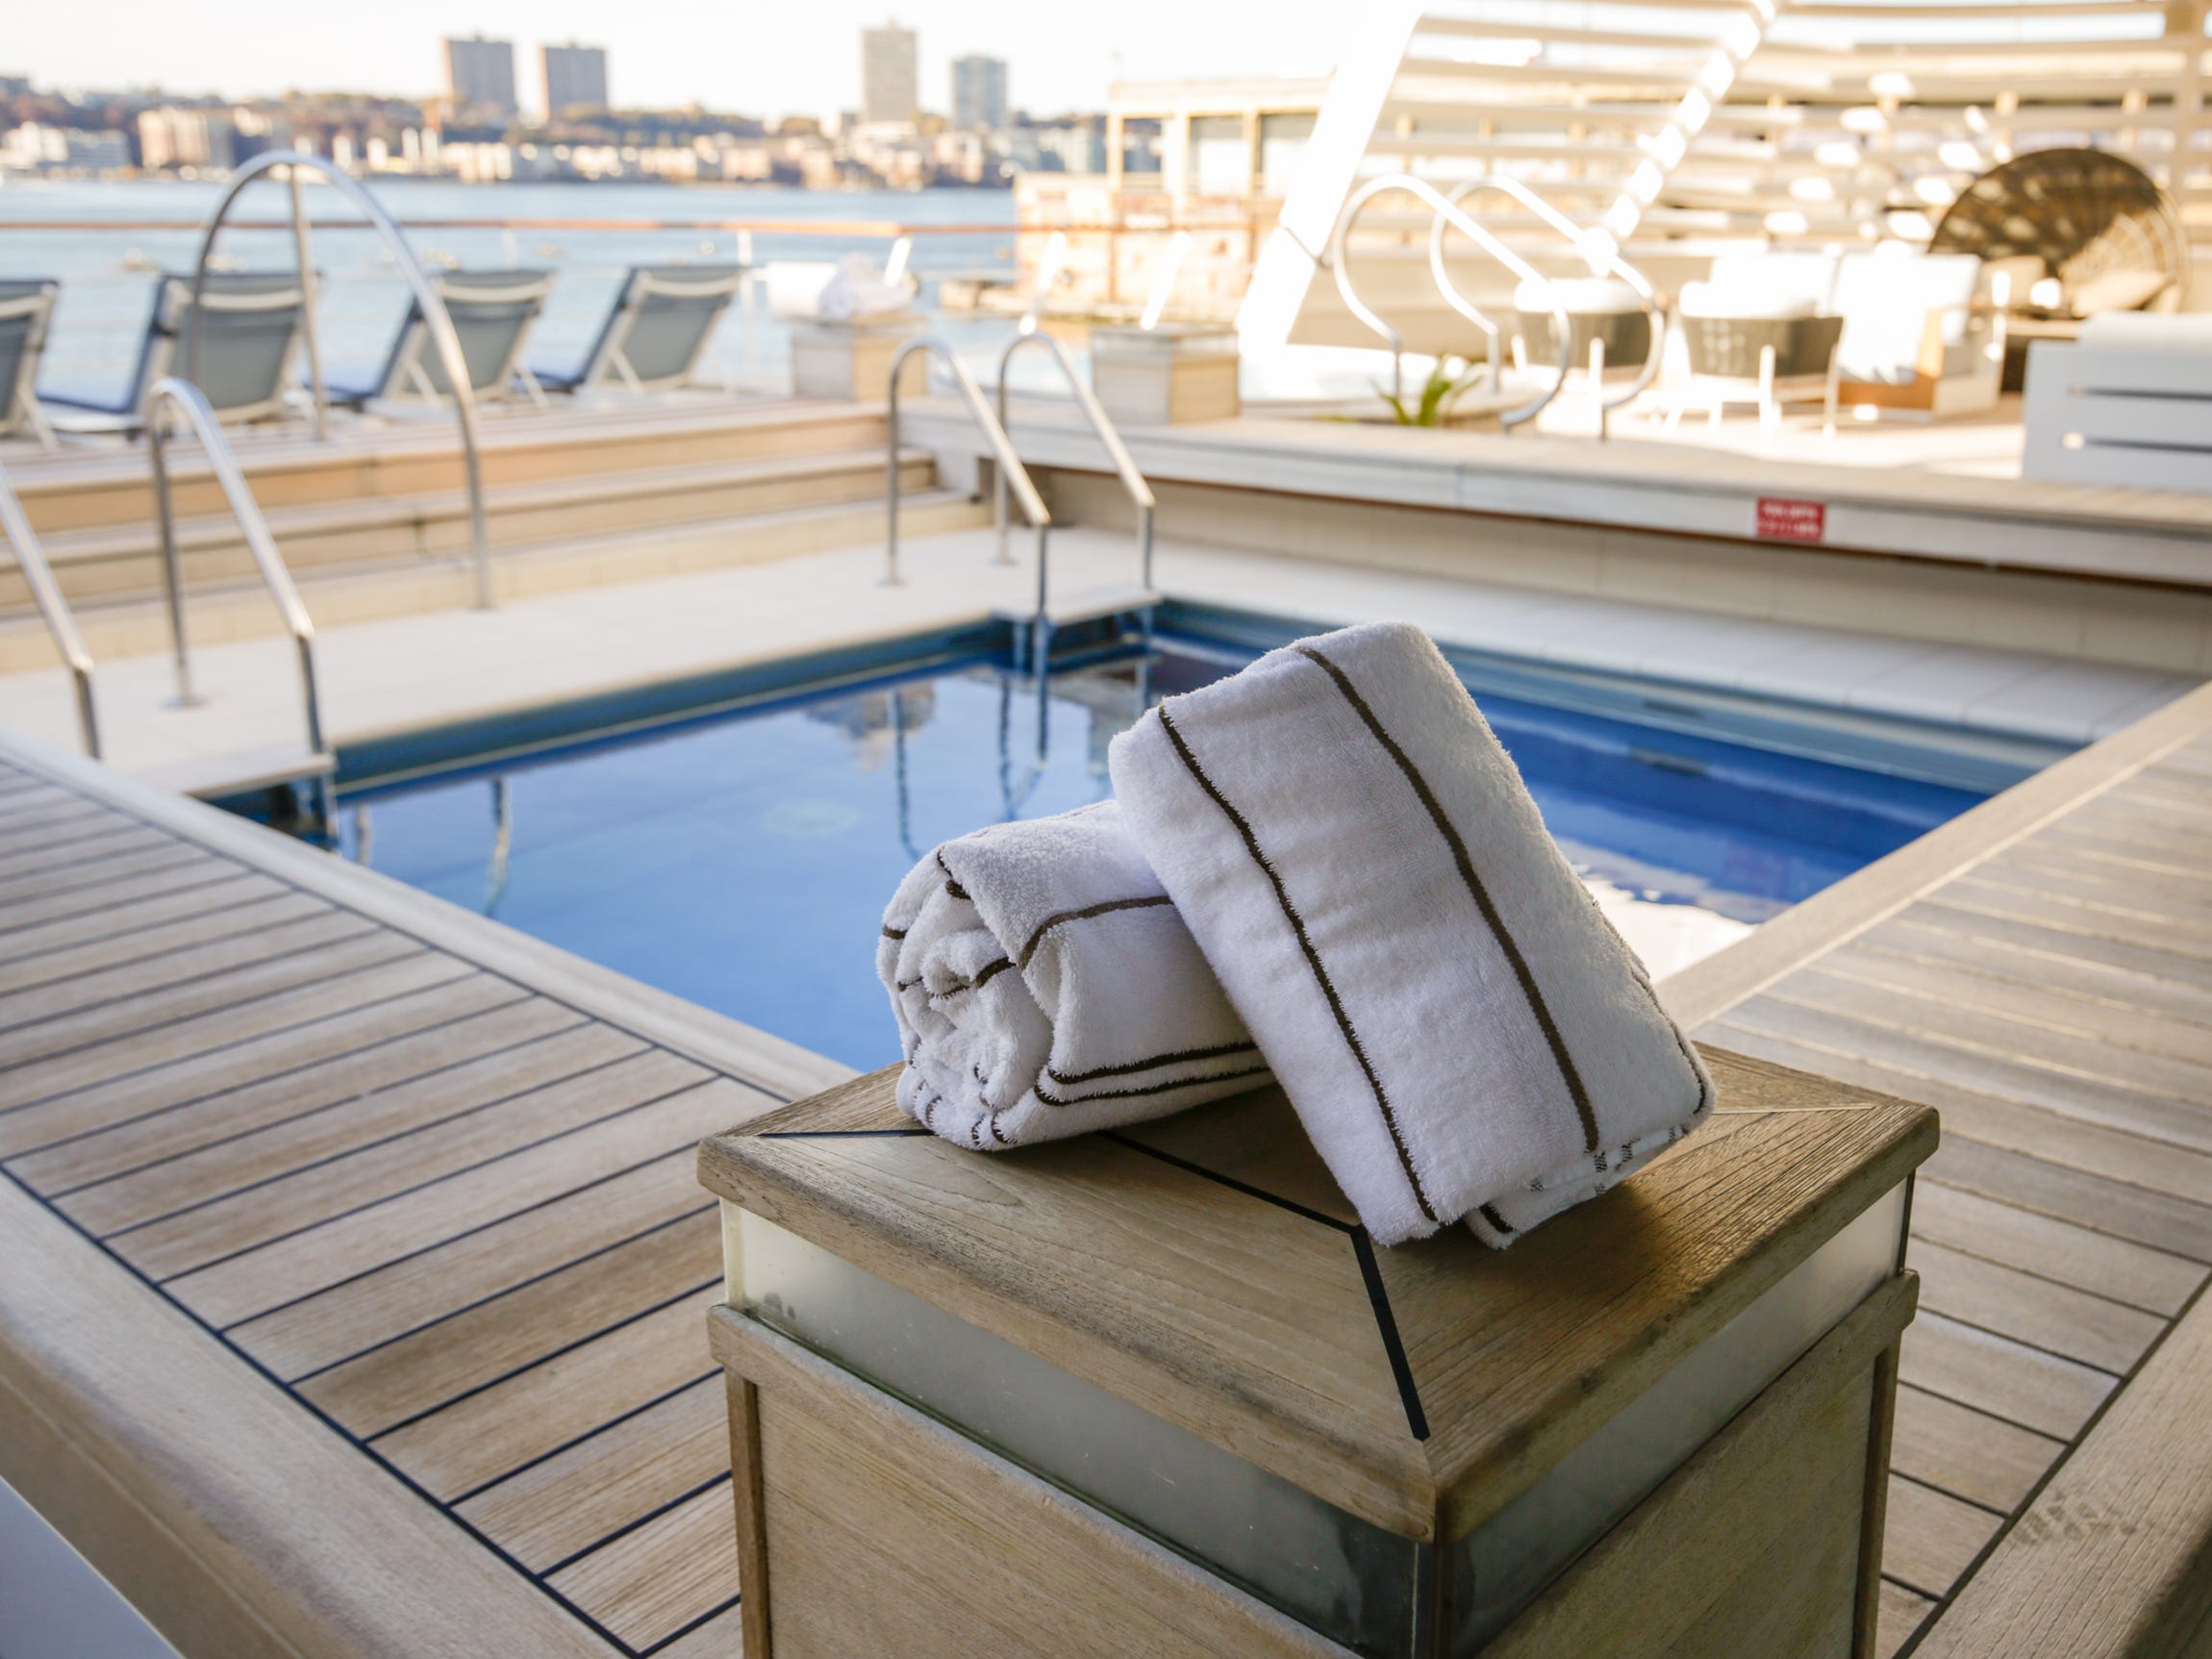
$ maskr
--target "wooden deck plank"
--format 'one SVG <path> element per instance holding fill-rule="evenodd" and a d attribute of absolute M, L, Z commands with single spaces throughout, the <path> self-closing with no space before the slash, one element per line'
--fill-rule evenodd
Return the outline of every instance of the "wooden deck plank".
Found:
<path fill-rule="evenodd" d="M 171 1152 L 125 1172 L 72 1188 L 55 1187 L 55 1201 L 65 1213 L 117 1244 L 129 1238 L 128 1254 L 150 1244 L 172 1249 L 203 1228 L 224 1227 L 224 1239 L 258 1231 L 263 1239 L 339 1207 L 387 1195 L 397 1187 L 376 1188 L 363 1156 L 373 1148 L 404 1144 L 431 1126 L 458 1119 L 636 1051 L 642 1046 L 543 998 L 527 997 L 467 1023 L 474 1051 L 395 1083 L 369 1086 L 328 1108 L 296 1113 L 264 1128 L 232 1131 L 196 1149 Z"/>
<path fill-rule="evenodd" d="M 282 890 L 228 907 L 218 907 L 183 917 L 0 963 L 0 995 L 14 996 L 50 988 L 61 991 L 78 978 L 117 969 L 180 950 L 193 948 L 330 912 L 332 907 L 311 894 Z"/>
<path fill-rule="evenodd" d="M 2020 1271 L 2014 1268 L 1947 1247 L 1923 1237 L 1913 1240 L 1907 1260 L 1923 1275 L 1922 1306 L 2120 1376 L 2129 1370 L 2167 1326 L 2165 1318 Z"/>
<path fill-rule="evenodd" d="M 654 1650 L 654 1659 L 740 1659 L 742 1642 L 742 1615 L 740 1608 L 733 1607 L 709 1619 L 692 1630 L 675 1638 Z"/>
<path fill-rule="evenodd" d="M 238 867 L 227 860 L 192 853 L 158 867 L 107 881 L 70 887 L 49 894 L 20 898 L 0 917 L 0 950 L 13 950 L 24 938 L 43 939 L 58 930 L 71 941 L 99 929 L 105 919 L 126 911 L 133 921 L 142 916 L 142 900 L 173 894 L 185 894 L 228 881 L 238 873 Z"/>
<path fill-rule="evenodd" d="M 217 1076 L 212 1088 L 167 1102 L 157 1088 L 137 1088 L 130 1103 L 142 1109 L 114 1115 L 105 1127 L 81 1129 L 41 1150 L 22 1155 L 9 1167 L 51 1194 L 65 1195 L 97 1182 L 155 1168 L 163 1162 L 272 1127 L 339 1111 L 386 1088 L 427 1079 L 454 1062 L 486 1053 L 492 1026 L 508 1032 L 512 1040 L 544 1028 L 542 1017 L 561 1010 L 502 980 L 480 976 L 344 1017 L 340 1032 L 314 1030 L 312 1045 L 295 1039 L 269 1052 L 243 1057 L 229 1087 Z"/>
<path fill-rule="evenodd" d="M 459 1502 L 457 1511 L 530 1569 L 541 1571 L 581 1552 L 623 1527 L 729 1470 L 729 1428 L 721 1377 L 710 1375 Z"/>
<path fill-rule="evenodd" d="M 689 1151 L 660 1159 L 540 1208 L 523 1212 L 423 1254 L 414 1255 L 238 1326 L 228 1333 L 231 1339 L 287 1379 L 304 1376 L 445 1316 L 538 1278 L 701 1207 L 695 1184 L 686 1180 L 696 1157 Z"/>
<path fill-rule="evenodd" d="M 2073 873 L 2094 881 L 2120 884 L 2150 882 L 2186 894 L 2199 905 L 2212 898 L 2212 878 L 2200 867 L 2188 863 L 2178 847 L 2120 842 L 2057 824 L 2015 850 L 2015 855 L 2039 867 Z"/>
<path fill-rule="evenodd" d="M 2133 1134 L 2076 1119 L 1866 1058 L 1862 1052 L 1821 1043 L 1787 1041 L 1722 1019 L 1701 1029 L 1706 1039 L 1723 1046 L 1933 1106 L 1942 1112 L 1947 1129 L 1998 1146 L 2065 1164 L 2151 1191 L 2196 1201 L 2212 1201 L 2212 1156 L 2152 1143 Z"/>
<path fill-rule="evenodd" d="M 714 1211 L 700 1210 L 540 1280 L 389 1343 L 301 1381 L 298 1391 L 362 1438 L 372 1438 L 615 1326 L 645 1310 L 716 1280 L 721 1267 L 718 1219 Z"/>
<path fill-rule="evenodd" d="M 2203 1265 L 2101 1234 L 2060 1218 L 2039 1215 L 1930 1181 L 1915 1194 L 1914 1238 L 2001 1262 L 2052 1282 L 2168 1318 L 2177 1313 L 2207 1276 Z"/>
<path fill-rule="evenodd" d="M 702 1082 L 696 1068 L 679 1084 L 634 1082 L 626 1093 L 602 1101 L 600 1114 L 579 1128 L 267 1244 L 260 1245 L 165 1282 L 177 1299 L 220 1328 L 239 1324 L 467 1233 L 696 1144 L 701 1137 L 744 1116 L 747 1103 L 739 1086 L 722 1079 Z"/>
<path fill-rule="evenodd" d="M 2024 1022 L 2052 1037 L 2062 1033 L 2096 1044 L 2212 1067 L 2212 1020 L 2174 1018 L 2110 995 L 2089 996 L 2054 987 L 2040 974 L 2041 961 L 2017 962 L 2008 968 L 1989 962 L 1987 948 L 1973 953 L 1981 960 L 1972 964 L 1900 953 L 1864 942 L 1824 958 L 1822 969 L 1976 1015 Z"/>
<path fill-rule="evenodd" d="M 1896 984 L 1881 970 L 1861 973 L 1824 964 L 1794 977 L 1789 995 L 1827 1011 L 1932 1038 L 1948 1046 L 2016 1060 L 2069 1079 L 2077 1077 L 2092 1085 L 2123 1087 L 2131 1093 L 2163 1095 L 2191 1107 L 2196 1121 L 2212 1128 L 2212 1065 L 2178 1057 L 2149 1047 L 2118 1043 L 2079 1013 L 2065 1010 L 2069 1024 L 2038 1014 L 2010 997 L 1992 998 L 2011 1004 L 2001 1010 L 1955 992 Z"/>
<path fill-rule="evenodd" d="M 0 972 L 37 974 L 38 968 L 29 965 L 53 957 L 73 958 L 123 941 L 137 943 L 163 927 L 199 918 L 228 919 L 253 901 L 296 897 L 292 889 L 264 873 L 241 871 L 214 882 L 162 894 L 153 902 L 137 902 L 105 912 L 93 918 L 65 917 L 35 927 L 0 933 Z"/>
<path fill-rule="evenodd" d="M 235 867 L 191 846 L 164 838 L 85 862 L 66 863 L 0 879 L 0 926 L 12 922 L 19 909 L 28 919 L 39 919 L 44 914 L 72 913 L 129 880 L 186 867 L 203 870 L 227 869 Z"/>
<path fill-rule="evenodd" d="M 2129 879 L 2125 871 L 2084 867 L 2060 848 L 2039 848 L 2030 842 L 1988 861 L 1976 872 L 1976 879 L 2035 896 L 2084 907 L 2130 922 L 2143 922 L 2160 931 L 2202 937 L 2206 924 L 2212 921 L 2212 906 L 2195 886 L 2179 878 L 2149 882 Z"/>
<path fill-rule="evenodd" d="M 1913 1385 L 2054 1438 L 2072 1441 L 2117 1384 L 2111 1375 L 1924 1311 L 1904 1339 L 1899 1376 Z"/>
<path fill-rule="evenodd" d="M 1924 1595 L 1937 1597 L 1947 1594 L 1998 1529 L 2002 1517 L 1894 1474 L 1888 1488 L 1884 1575 Z"/>
<path fill-rule="evenodd" d="M 1732 1010 L 1729 1026 L 1788 1039 L 1805 1039 L 1847 1052 L 1872 1053 L 1942 1081 L 2194 1152 L 2212 1153 L 2212 1115 L 2186 1100 L 2061 1070 L 2029 1057 L 2012 1058 L 1993 1047 L 1973 1046 L 1930 1032 L 1883 1023 L 1769 993 Z"/>
<path fill-rule="evenodd" d="M 698 1069 L 598 1025 L 568 1027 L 520 1057 L 508 1052 L 440 1073 L 430 1087 L 393 1092 L 403 1114 L 345 1114 L 339 1126 L 362 1133 L 400 1116 L 435 1111 L 451 1116 L 299 1170 L 246 1182 L 236 1194 L 109 1238 L 125 1259 L 157 1278 L 166 1279 L 319 1226 L 566 1133 L 604 1115 L 640 1087 L 679 1087 L 698 1079 Z M 253 1155 L 241 1174 L 261 1167 L 268 1147 L 232 1144 L 217 1150 Z M 533 1077 L 553 1072 L 553 1080 L 533 1088 Z"/>
<path fill-rule="evenodd" d="M 374 1448 L 441 1498 L 475 1489 L 623 1414 L 706 1376 L 713 1366 L 707 1349 L 705 1314 L 723 1295 L 718 1283 L 669 1304 L 373 1442 Z"/>
<path fill-rule="evenodd" d="M 2010 1206 L 2087 1226 L 2093 1230 L 2199 1263 L 2212 1263 L 2212 1205 L 2191 1202 L 1973 1140 L 1952 1131 L 1921 1172 L 1923 1180 L 1967 1191 Z"/>
<path fill-rule="evenodd" d="M 84 973 L 0 994 L 0 1034 L 19 1031 L 23 1026 L 64 1018 L 109 1003 L 130 999 L 141 1010 L 154 993 L 186 984 L 373 932 L 373 923 L 346 913 L 320 908 L 299 917 L 228 933 L 207 943 L 138 959 L 95 972 Z M 24 1057 L 38 1050 L 22 1049 Z"/>
<path fill-rule="evenodd" d="M 1902 1474 L 1994 1511 L 2008 1513 L 2018 1507 L 2066 1448 L 2065 1442 L 2022 1427 L 1909 1384 L 1898 1390 L 1892 1451 L 1893 1467 Z"/>
<path fill-rule="evenodd" d="M 163 1043 L 153 1063 L 176 1053 L 199 1052 L 211 1043 L 210 1031 L 241 1023 L 251 1032 L 256 1004 L 420 954 L 416 943 L 384 930 L 357 926 L 343 932 L 347 917 L 338 916 L 318 922 L 325 935 L 279 954 L 270 954 L 41 1021 L 33 1030 L 13 1032 L 8 1041 L 9 1061 L 0 1068 L 0 1100 L 11 1098 L 13 1077 L 37 1070 L 31 1063 L 97 1050 L 103 1059 L 133 1070 L 145 1064 L 137 1059 L 141 1035 L 159 1034 Z M 23 1089 L 57 1093 L 85 1085 L 72 1081 L 60 1088 L 45 1089 L 33 1075 Z M 104 1067 L 88 1073 L 88 1082 L 106 1081 L 114 1068 Z"/>
<path fill-rule="evenodd" d="M 0 1112 L 0 1159 L 303 1067 L 364 1045 L 381 1032 L 446 1011 L 517 997 L 523 993 L 437 953 L 421 952 L 264 1001 L 201 1025 L 189 1035 L 212 1043 L 195 1051 L 169 1027 L 105 1050 L 75 1054 L 14 1073 L 0 1073 L 0 1093 L 12 1084 L 43 1092 Z M 35 1083 L 20 1082 L 35 1070 Z"/>
<path fill-rule="evenodd" d="M 2136 941 L 2104 937 L 1956 901 L 1948 888 L 1942 893 L 1906 908 L 1894 918 L 1897 923 L 1927 927 L 2033 955 L 2039 969 L 2054 975 L 2076 974 L 2097 980 L 2100 969 L 2128 975 L 2133 982 L 2119 993 L 2121 1000 L 2165 1008 L 2180 1017 L 2197 1018 L 2201 1011 L 2201 998 L 2212 994 L 2212 967 L 2198 958 L 2161 950 Z"/>
<path fill-rule="evenodd" d="M 0 879 L 11 880 L 36 872 L 49 872 L 91 866 L 148 846 L 172 844 L 171 839 L 157 830 L 124 819 L 105 819 L 77 837 L 53 844 L 0 853 Z"/>
<path fill-rule="evenodd" d="M 1880 1584 L 1877 1613 L 1877 1625 L 1873 1650 L 1873 1659 L 1893 1659 L 1920 1627 L 1936 1604 L 1932 1599 L 1886 1577 Z"/>
<path fill-rule="evenodd" d="M 619 1637 L 640 1648 L 650 1646 L 731 1602 L 739 1596 L 733 1508 L 724 1480 L 551 1576 L 550 1583 Z"/>

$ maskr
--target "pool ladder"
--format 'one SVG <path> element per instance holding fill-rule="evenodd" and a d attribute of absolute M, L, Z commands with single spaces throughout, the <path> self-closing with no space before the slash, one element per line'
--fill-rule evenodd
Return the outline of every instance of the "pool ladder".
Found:
<path fill-rule="evenodd" d="M 905 342 L 892 359 L 887 398 L 887 520 L 885 586 L 903 582 L 899 565 L 900 441 L 900 384 L 906 364 L 914 356 L 935 357 L 943 364 L 993 460 L 997 563 L 1009 565 L 1009 493 L 1037 536 L 1037 583 L 1027 640 L 1027 660 L 1041 673 L 1048 663 L 1053 621 L 1049 604 L 1049 540 L 1052 519 L 1006 428 L 1006 367 L 1017 349 L 1032 340 L 1043 343 L 1068 381 L 1078 407 L 1104 446 L 1138 512 L 1142 589 L 1115 598 L 1115 612 L 1135 611 L 1144 617 L 1147 634 L 1155 595 L 1152 591 L 1154 496 L 1113 424 L 1058 342 L 1039 332 L 1018 334 L 1000 356 L 995 411 L 960 357 L 943 340 L 925 335 Z"/>
<path fill-rule="evenodd" d="M 1665 321 L 1653 286 L 1610 244 L 1588 236 L 1533 189 L 1515 179 L 1489 174 L 1461 184 L 1447 196 L 1427 180 L 1404 172 L 1370 179 L 1347 200 L 1332 234 L 1328 261 L 1340 297 L 1355 317 L 1385 340 L 1393 356 L 1393 395 L 1403 402 L 1402 333 L 1362 299 L 1350 275 L 1347 243 L 1356 219 L 1373 198 L 1395 190 L 1413 195 L 1431 210 L 1428 259 L 1431 279 L 1448 306 L 1486 336 L 1491 391 L 1500 389 L 1502 332 L 1490 316 L 1459 291 L 1443 258 L 1445 234 L 1457 230 L 1522 281 L 1550 286 L 1541 272 L 1464 211 L 1463 201 L 1479 190 L 1492 189 L 1507 195 L 1573 246 L 1593 266 L 1624 282 L 1636 295 L 1647 318 L 1649 343 L 1643 370 L 1623 391 L 1608 399 L 1603 390 L 1604 359 L 1601 339 L 1593 339 L 1590 363 L 1600 440 L 1608 436 L 1610 412 L 1639 396 L 1651 383 L 1663 359 Z M 1573 367 L 1571 323 L 1555 292 L 1550 306 L 1558 355 L 1555 375 L 1532 399 L 1498 415 L 1504 432 L 1536 418 L 1565 389 Z"/>
<path fill-rule="evenodd" d="M 92 687 L 93 664 L 26 515 L 4 470 L 0 467 L 0 529 L 18 565 L 35 604 L 73 679 L 77 716 L 86 755 L 98 761 L 101 751 Z"/>
<path fill-rule="evenodd" d="M 212 407 L 197 387 L 180 377 L 164 377 L 149 389 L 144 411 L 163 566 L 163 577 L 176 673 L 176 707 L 192 707 L 201 702 L 193 688 L 187 635 L 181 562 L 168 457 L 170 414 L 180 415 L 192 430 L 294 645 L 301 685 L 307 746 L 324 824 L 332 823 L 330 776 L 333 759 L 324 731 L 314 645 L 314 630 L 307 610 Z"/>

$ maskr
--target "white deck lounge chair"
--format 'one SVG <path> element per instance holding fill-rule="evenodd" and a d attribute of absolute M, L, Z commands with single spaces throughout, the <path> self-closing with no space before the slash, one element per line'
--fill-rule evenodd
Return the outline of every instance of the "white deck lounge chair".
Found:
<path fill-rule="evenodd" d="M 2076 343 L 2039 339 L 2029 349 L 2023 404 L 2023 477 L 2105 486 L 2212 491 L 2212 314 L 2165 314 L 2120 312 L 2090 317 Z"/>
<path fill-rule="evenodd" d="M 50 279 L 0 280 L 0 439 L 27 433 L 48 448 L 54 446 L 54 435 L 38 404 L 35 388 L 37 375 L 60 285 Z"/>
<path fill-rule="evenodd" d="M 544 395 L 521 359 L 553 284 L 553 274 L 539 269 L 434 272 L 432 279 L 458 336 L 474 398 L 479 403 L 508 398 L 517 384 L 540 404 Z M 381 371 L 369 385 L 327 387 L 331 403 L 360 407 L 372 400 L 424 400 L 441 403 L 451 395 L 451 386 L 420 306 L 412 301 Z"/>
<path fill-rule="evenodd" d="M 616 382 L 635 393 L 677 389 L 690 382 L 722 316 L 747 277 L 746 267 L 739 264 L 639 266 L 631 269 L 596 340 L 580 368 L 567 372 L 535 365 L 531 371 L 546 390 L 578 392 Z"/>
<path fill-rule="evenodd" d="M 133 373 L 119 392 L 103 395 L 87 388 L 41 386 L 38 395 L 45 405 L 101 415 L 107 427 L 133 430 L 139 426 L 146 390 L 158 380 L 169 374 L 189 374 L 224 422 L 247 421 L 285 414 L 302 340 L 304 309 L 301 286 L 295 274 L 286 273 L 209 273 L 197 365 L 191 365 L 188 332 L 192 324 L 191 279 L 164 274 L 157 283 L 153 309 Z"/>
<path fill-rule="evenodd" d="M 1843 402 L 1944 416 L 1994 408 L 2000 388 L 2002 344 L 1994 312 L 1981 303 L 1982 263 L 1975 255 L 1923 255 L 1894 243 L 1890 248 L 1846 254 L 1838 265 L 1832 309 L 1846 320 L 1838 349 Z"/>
<path fill-rule="evenodd" d="M 1702 408 L 1716 424 L 1729 402 L 1755 401 L 1768 433 L 1777 429 L 1783 402 L 1822 400 L 1828 428 L 1834 428 L 1838 389 L 1838 348 L 1845 321 L 1832 311 L 1838 258 L 1830 253 L 1725 254 L 1716 260 L 1707 281 L 1685 283 L 1678 299 L 1676 335 L 1682 341 L 1681 377 L 1670 390 L 1668 425 L 1676 425 L 1686 408 Z"/>

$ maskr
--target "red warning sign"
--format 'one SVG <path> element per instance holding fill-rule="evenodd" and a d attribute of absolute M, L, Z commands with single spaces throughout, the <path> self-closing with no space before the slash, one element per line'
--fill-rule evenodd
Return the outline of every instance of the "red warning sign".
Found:
<path fill-rule="evenodd" d="M 1825 518 L 1824 502 L 1762 497 L 1757 499 L 1755 535 L 1759 539 L 1804 542 L 1819 542 L 1824 540 Z"/>

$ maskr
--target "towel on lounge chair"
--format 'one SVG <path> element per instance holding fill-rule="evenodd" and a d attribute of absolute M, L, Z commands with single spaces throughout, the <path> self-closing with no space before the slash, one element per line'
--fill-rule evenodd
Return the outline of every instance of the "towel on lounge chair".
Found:
<path fill-rule="evenodd" d="M 1443 656 L 1417 627 L 1372 624 L 1290 644 L 1226 680 L 1169 700 L 1113 742 L 1109 766 L 1131 830 L 1370 1234 L 1385 1244 L 1423 1236 L 1460 1219 L 1494 1247 L 1605 1188 L 1705 1117 L 1713 1098 L 1705 1069 L 1655 997 L 1647 978 L 1550 839 L 1516 769 Z"/>
<path fill-rule="evenodd" d="M 906 1066 L 896 1089 L 901 1107 L 936 1134 L 976 1149 L 994 1150 L 1156 1118 L 1263 1084 L 1268 1069 L 1158 881 L 1127 834 L 1116 803 L 1107 802 L 1053 817 L 996 825 L 943 843 L 919 863 L 898 888 L 885 915 L 876 964 L 899 1022 Z"/>

